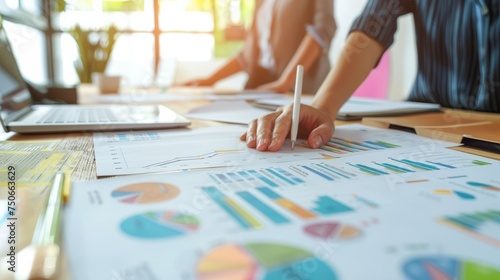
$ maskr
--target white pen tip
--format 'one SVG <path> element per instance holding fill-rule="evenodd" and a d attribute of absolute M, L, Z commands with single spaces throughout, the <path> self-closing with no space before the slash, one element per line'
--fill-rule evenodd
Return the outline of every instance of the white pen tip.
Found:
<path fill-rule="evenodd" d="M 291 149 L 294 150 L 295 142 L 296 141 L 292 141 L 291 144 Z"/>

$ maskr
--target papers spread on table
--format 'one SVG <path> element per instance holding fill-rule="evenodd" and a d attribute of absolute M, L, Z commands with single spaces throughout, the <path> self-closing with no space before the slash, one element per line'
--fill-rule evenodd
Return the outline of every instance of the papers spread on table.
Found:
<path fill-rule="evenodd" d="M 246 147 L 246 143 L 240 141 L 239 137 L 245 128 L 240 126 L 219 126 L 196 129 L 181 129 L 165 131 L 147 131 L 125 132 L 94 133 L 94 145 L 97 173 L 98 177 L 145 173 L 166 172 L 189 170 L 201 168 L 229 167 L 262 163 L 296 161 L 307 160 L 313 158 L 335 158 L 348 157 L 355 154 L 422 146 L 457 146 L 453 143 L 437 141 L 400 131 L 393 131 L 354 124 L 338 127 L 329 143 L 320 149 L 315 150 L 307 148 L 304 144 L 300 144 L 292 151 L 288 140 L 280 151 L 264 153 Z"/>
<path fill-rule="evenodd" d="M 65 149 L 63 150 L 59 148 L 61 140 L 53 141 L 0 141 L 0 173 L 2 185 L 7 186 L 8 178 L 9 166 L 15 169 L 16 187 L 49 186 L 56 172 L 65 172 L 69 177 L 77 166 L 82 156 L 82 152 Z"/>
<path fill-rule="evenodd" d="M 439 111 L 441 106 L 438 104 L 413 102 L 407 101 L 393 101 L 377 99 L 351 97 L 341 108 L 338 113 L 337 119 L 344 120 L 348 120 L 361 119 L 362 117 L 385 116 L 405 114 L 426 112 Z M 290 98 L 268 99 L 257 100 L 255 103 L 256 106 L 273 110 L 280 106 L 291 104 L 293 100 Z M 311 104 L 313 97 L 303 97 L 300 103 L 307 104 Z"/>
<path fill-rule="evenodd" d="M 95 136 L 97 159 L 107 145 L 115 144 L 114 156 L 131 153 L 125 163 L 130 164 L 137 160 L 136 170 L 152 164 L 176 165 L 174 169 L 192 169 L 185 172 L 123 176 L 75 184 L 64 217 L 64 242 L 73 280 L 125 278 L 134 279 L 349 279 L 434 279 L 436 275 L 449 279 L 460 279 L 465 274 L 472 279 L 496 279 L 500 274 L 500 165 L 498 161 L 443 148 L 444 144 L 401 132 L 375 129 L 357 125 L 337 128 L 337 135 L 324 150 L 295 149 L 294 153 L 287 153 L 288 145 L 279 153 L 250 153 L 237 139 L 234 128 L 219 131 L 219 144 L 206 136 L 215 132 L 191 131 L 196 142 L 187 137 L 188 131 L 170 132 L 168 137 L 158 132 L 130 134 L 99 134 Z M 177 155 L 181 141 L 185 141 L 182 154 Z M 216 168 L 194 170 L 199 166 Z"/>
<path fill-rule="evenodd" d="M 162 93 L 162 92 L 139 91 L 131 93 L 99 95 L 92 97 L 93 101 L 101 103 L 152 103 L 165 102 L 186 101 L 201 100 L 224 101 L 250 100 L 261 99 L 277 99 L 284 98 L 283 94 L 268 92 L 252 92 L 248 91 L 234 92 L 201 92 L 196 94 L 192 94 L 169 92 Z"/>
<path fill-rule="evenodd" d="M 270 113 L 268 110 L 256 107 L 249 104 L 245 101 L 218 101 L 210 104 L 198 107 L 193 109 L 185 115 L 187 118 L 191 118 L 215 121 L 236 124 L 242 124 L 246 125 L 253 120 Z"/>

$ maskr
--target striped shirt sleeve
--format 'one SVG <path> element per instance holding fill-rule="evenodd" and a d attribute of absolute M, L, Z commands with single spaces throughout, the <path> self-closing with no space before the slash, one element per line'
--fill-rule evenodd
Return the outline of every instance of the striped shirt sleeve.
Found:
<path fill-rule="evenodd" d="M 358 31 L 362 32 L 373 39 L 379 42 L 387 49 L 391 46 L 394 40 L 394 35 L 397 29 L 397 21 L 398 17 L 411 12 L 415 1 L 409 0 L 369 0 L 361 14 L 355 19 L 349 32 Z"/>

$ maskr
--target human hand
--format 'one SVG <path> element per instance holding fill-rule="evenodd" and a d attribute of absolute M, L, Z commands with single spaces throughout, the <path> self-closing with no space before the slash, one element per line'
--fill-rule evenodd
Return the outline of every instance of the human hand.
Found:
<path fill-rule="evenodd" d="M 240 136 L 240 140 L 246 141 L 247 147 L 256 149 L 260 151 L 277 151 L 283 146 L 285 139 L 289 134 L 292 121 L 292 113 L 293 105 L 291 104 L 284 107 L 280 107 L 274 112 L 268 114 L 258 119 L 254 119 L 249 125 L 246 131 Z M 300 112 L 298 138 L 306 138 L 308 146 L 312 148 L 318 148 L 325 144 L 330 140 L 334 130 L 334 125 L 333 121 L 325 111 L 308 105 L 301 104 Z"/>

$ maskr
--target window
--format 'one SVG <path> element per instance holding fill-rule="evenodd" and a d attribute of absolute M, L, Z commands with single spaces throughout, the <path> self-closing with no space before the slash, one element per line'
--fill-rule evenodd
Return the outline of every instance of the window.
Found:
<path fill-rule="evenodd" d="M 65 84 L 76 84 L 79 80 L 73 65 L 79 58 L 77 46 L 74 39 L 68 34 L 69 30 L 77 24 L 88 30 L 97 30 L 113 24 L 117 26 L 120 32 L 109 63 L 106 72 L 122 75 L 126 84 L 134 85 L 169 84 L 175 60 L 190 61 L 208 60 L 231 56 L 242 47 L 245 30 L 250 24 L 254 7 L 254 0 L 96 0 L 60 0 L 54 1 L 32 0 L 0 0 L 0 2 L 10 5 L 10 9 L 16 11 L 22 10 L 28 13 L 42 16 L 47 23 L 46 27 L 38 28 L 37 44 L 30 45 L 31 51 L 22 50 L 23 54 L 35 51 L 37 56 L 43 57 L 46 51 L 47 62 L 38 64 L 42 69 L 37 69 L 25 74 L 34 77 L 37 82 L 53 82 Z M 13 33 L 19 34 L 21 26 L 17 26 Z"/>

